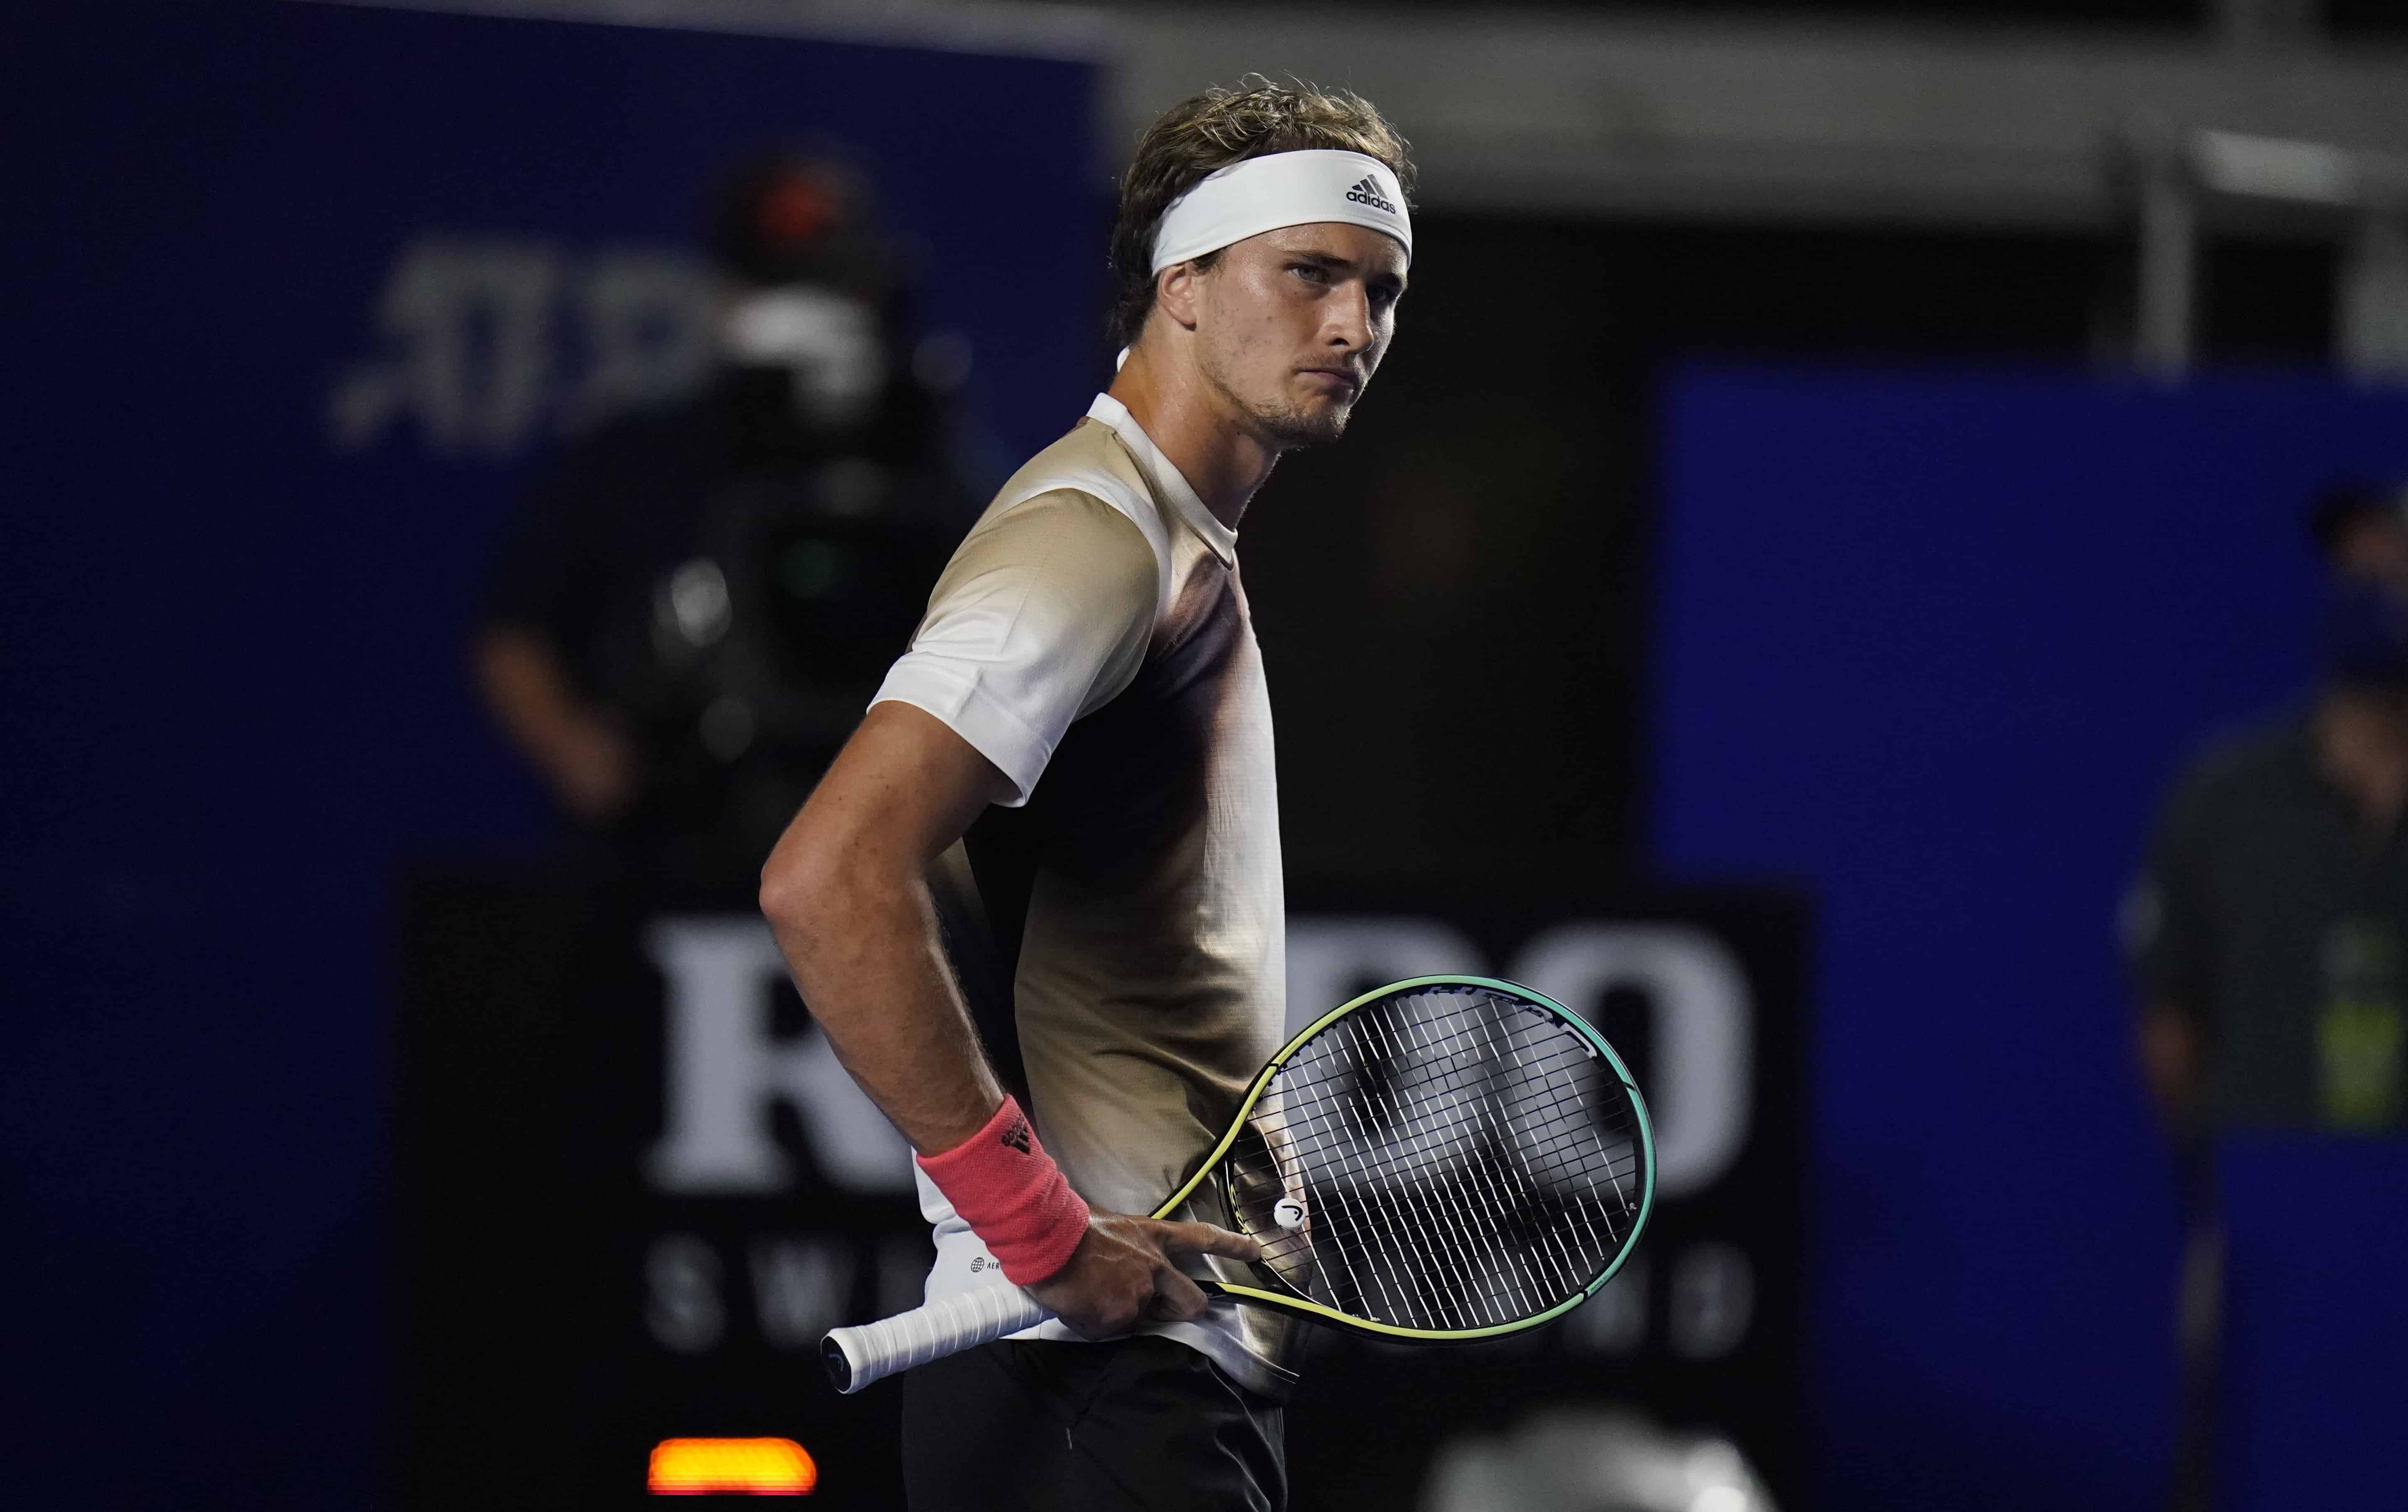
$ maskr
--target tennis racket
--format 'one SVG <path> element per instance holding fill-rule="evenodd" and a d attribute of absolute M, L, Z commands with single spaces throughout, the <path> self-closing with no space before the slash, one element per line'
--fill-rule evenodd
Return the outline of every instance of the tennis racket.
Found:
<path fill-rule="evenodd" d="M 1618 1055 L 1587 1023 L 1542 995 L 1502 980 L 1427 976 L 1381 988 L 1331 1011 L 1296 1035 L 1254 1077 L 1227 1130 L 1192 1176 L 1151 1215 L 1168 1218 L 1209 1181 L 1218 1183 L 1234 1227 L 1261 1243 L 1260 1286 L 1198 1278 L 1205 1290 L 1393 1342 L 1486 1340 L 1542 1325 L 1569 1312 L 1609 1281 L 1635 1245 L 1651 1211 L 1656 1163 L 1643 1100 Z M 880 1321 L 829 1332 L 822 1352 L 833 1384 L 848 1393 L 892 1374 L 1039 1325 L 1053 1315 L 1024 1290 L 1002 1283 L 957 1294 Z"/>

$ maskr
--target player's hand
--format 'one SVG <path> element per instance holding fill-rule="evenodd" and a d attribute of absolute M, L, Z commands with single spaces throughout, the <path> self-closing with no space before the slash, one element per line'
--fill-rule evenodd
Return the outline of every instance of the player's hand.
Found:
<path fill-rule="evenodd" d="M 574 816 L 589 823 L 606 823 L 619 817 L 632 804 L 638 786 L 638 761 L 632 742 L 615 727 L 599 718 L 582 717 L 562 720 L 547 750 L 549 774 L 560 801 Z"/>
<path fill-rule="evenodd" d="M 1028 1291 L 1076 1334 L 1092 1340 L 1125 1334 L 1141 1322 L 1190 1319 L 1204 1312 L 1209 1302 L 1203 1291 L 1175 1265 L 1177 1256 L 1209 1253 L 1247 1262 L 1260 1258 L 1259 1245 L 1243 1235 L 1202 1222 L 1169 1221 L 1098 1211 L 1091 1215 L 1087 1231 L 1063 1269 Z"/>

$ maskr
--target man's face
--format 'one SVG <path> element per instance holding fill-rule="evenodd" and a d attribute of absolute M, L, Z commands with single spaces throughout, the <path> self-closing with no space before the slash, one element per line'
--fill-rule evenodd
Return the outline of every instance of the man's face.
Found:
<path fill-rule="evenodd" d="M 1234 244 L 1197 279 L 1197 327 L 1202 373 L 1256 436 L 1283 449 L 1336 440 L 1392 339 L 1397 304 L 1406 286 L 1407 257 L 1397 240 L 1368 228 L 1330 221 L 1273 230 Z"/>

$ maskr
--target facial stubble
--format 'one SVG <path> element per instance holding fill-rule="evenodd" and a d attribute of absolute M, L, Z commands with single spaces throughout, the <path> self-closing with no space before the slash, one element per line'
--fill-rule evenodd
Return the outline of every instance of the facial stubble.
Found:
<path fill-rule="evenodd" d="M 1281 452 L 1333 443 L 1342 436 L 1351 415 L 1353 401 L 1334 402 L 1315 409 L 1285 402 L 1253 400 L 1239 392 L 1227 378 L 1220 363 L 1208 357 L 1203 368 L 1205 378 L 1226 399 L 1251 435 L 1268 448 Z"/>

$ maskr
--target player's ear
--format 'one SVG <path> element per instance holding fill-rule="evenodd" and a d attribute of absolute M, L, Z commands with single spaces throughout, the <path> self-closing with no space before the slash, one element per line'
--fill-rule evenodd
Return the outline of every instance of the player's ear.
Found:
<path fill-rule="evenodd" d="M 1194 330 L 1197 323 L 1197 305 L 1203 270 L 1192 260 L 1164 268 L 1156 277 L 1156 305 L 1168 316 L 1185 329 Z"/>

